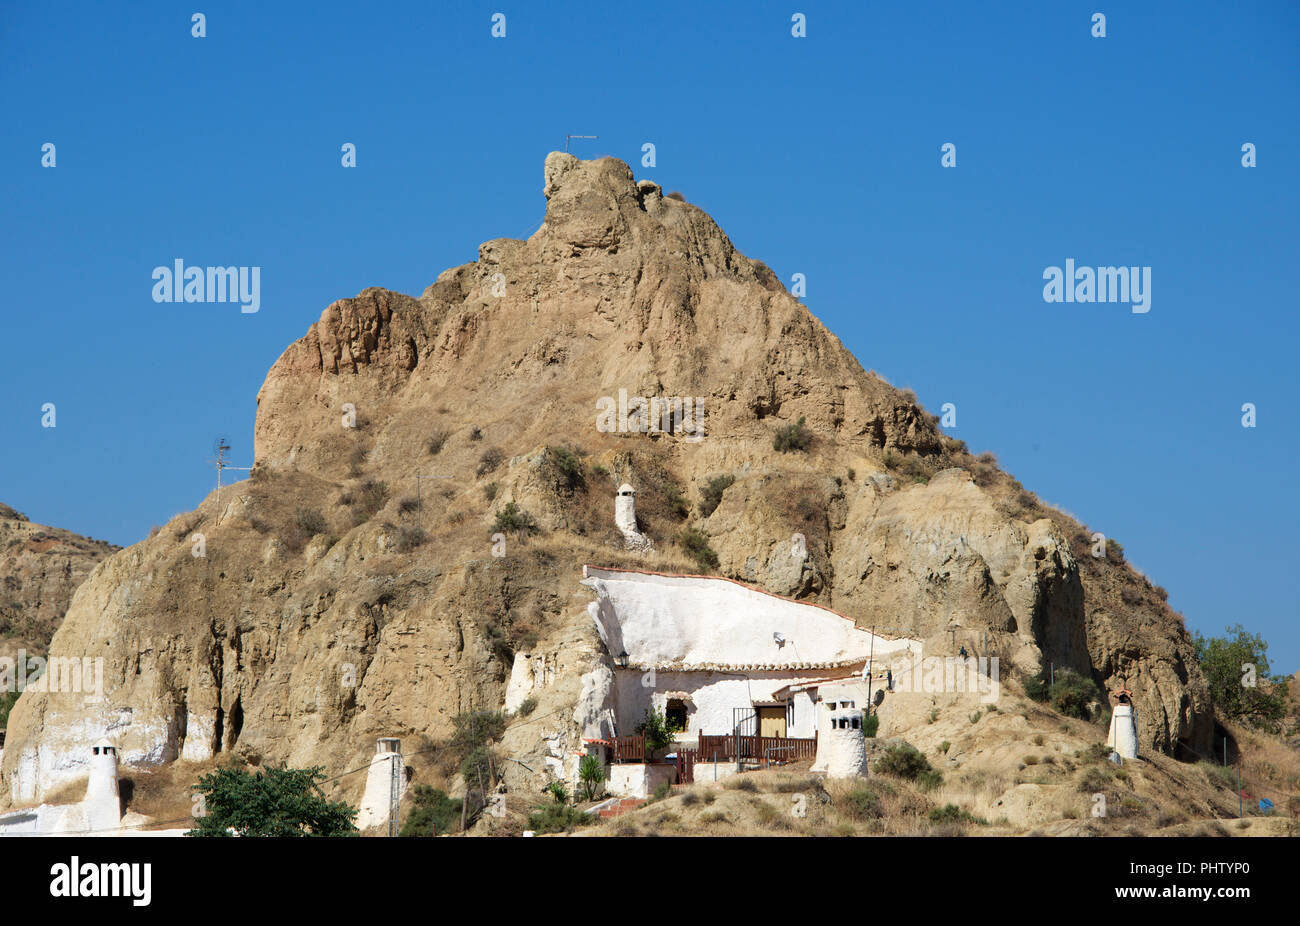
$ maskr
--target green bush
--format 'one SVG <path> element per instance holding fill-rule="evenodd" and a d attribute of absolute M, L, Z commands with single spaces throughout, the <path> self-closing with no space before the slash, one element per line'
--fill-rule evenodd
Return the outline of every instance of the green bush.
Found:
<path fill-rule="evenodd" d="M 6 692 L 0 693 L 0 730 L 6 727 L 9 715 L 21 694 L 21 692 L 15 691 Z"/>
<path fill-rule="evenodd" d="M 727 474 L 711 478 L 701 491 L 700 513 L 703 517 L 707 517 L 713 513 L 721 502 L 723 494 L 735 481 L 735 476 Z"/>
<path fill-rule="evenodd" d="M 890 775 L 908 780 L 915 781 L 924 773 L 933 771 L 932 767 L 923 754 L 912 745 L 905 743 L 899 743 L 887 747 L 874 765 L 874 769 L 877 773 Z"/>
<path fill-rule="evenodd" d="M 557 488 L 566 490 L 571 492 L 585 487 L 585 479 L 584 466 L 579 455 L 570 449 L 554 446 L 547 446 L 544 456 L 544 465 L 551 474 Z"/>
<path fill-rule="evenodd" d="M 805 426 L 805 417 L 801 416 L 795 424 L 783 426 L 776 431 L 773 447 L 777 452 L 790 452 L 794 451 L 807 452 L 812 442 L 813 435 Z"/>
<path fill-rule="evenodd" d="M 953 804 L 949 803 L 940 808 L 935 808 L 931 810 L 928 817 L 931 824 L 939 825 L 946 824 L 958 824 L 975 823 L 984 825 L 988 822 Z"/>
<path fill-rule="evenodd" d="M 1092 766 L 1084 769 L 1079 776 L 1077 784 L 1078 790 L 1082 793 L 1097 793 L 1111 783 L 1111 775 L 1100 767 Z"/>
<path fill-rule="evenodd" d="M 943 778 L 941 773 L 934 769 L 930 769 L 919 774 L 916 780 L 917 786 L 923 791 L 927 792 L 935 790 L 943 784 Z"/>
<path fill-rule="evenodd" d="M 717 568 L 719 561 L 716 553 L 709 544 L 708 535 L 698 529 L 689 527 L 682 530 L 678 539 L 685 552 L 696 562 L 702 572 L 707 572 Z"/>
<path fill-rule="evenodd" d="M 1035 701 L 1042 702 L 1046 701 L 1048 697 L 1049 677 L 1043 669 L 1037 673 L 1023 680 L 1023 686 L 1027 697 Z"/>
<path fill-rule="evenodd" d="M 551 833 L 568 832 L 577 827 L 589 825 L 596 822 L 594 817 L 570 805 L 551 804 L 538 807 L 528 818 L 527 829 L 540 833 Z"/>
<path fill-rule="evenodd" d="M 567 804 L 569 801 L 569 794 L 563 782 L 559 780 L 555 780 L 548 784 L 545 790 L 551 794 L 557 804 Z"/>
<path fill-rule="evenodd" d="M 412 805 L 402 826 L 399 836 L 406 837 L 425 837 L 452 832 L 458 825 L 462 807 L 462 801 L 450 797 L 443 791 L 427 785 L 416 785 L 412 795 Z"/>
<path fill-rule="evenodd" d="M 1056 672 L 1055 681 L 1048 687 L 1048 698 L 1055 710 L 1068 716 L 1086 720 L 1090 718 L 1090 704 L 1101 699 L 1101 694 L 1094 682 L 1069 669 L 1062 669 Z"/>
<path fill-rule="evenodd" d="M 408 552 L 424 544 L 428 538 L 427 534 L 420 526 L 403 526 L 398 531 L 395 543 L 395 550 L 403 553 Z"/>
<path fill-rule="evenodd" d="M 875 738 L 877 734 L 879 726 L 879 715 L 871 713 L 864 712 L 863 724 L 864 734 L 865 738 Z"/>
<path fill-rule="evenodd" d="M 385 482 L 371 479 L 366 479 L 361 483 L 353 497 L 351 505 L 354 525 L 358 526 L 366 522 L 383 508 L 388 496 L 388 488 Z"/>
<path fill-rule="evenodd" d="M 328 532 L 328 523 L 324 517 L 318 509 L 302 507 L 297 509 L 295 517 L 295 525 L 307 538 Z"/>
<path fill-rule="evenodd" d="M 529 514 L 519 509 L 514 501 L 508 503 L 496 515 L 493 527 L 493 532 L 506 533 L 512 532 L 519 535 L 537 533 L 539 529 L 534 518 Z"/>
<path fill-rule="evenodd" d="M 877 818 L 882 815 L 880 796 L 872 787 L 858 787 L 844 795 L 840 802 L 843 812 L 855 820 L 859 821 Z"/>

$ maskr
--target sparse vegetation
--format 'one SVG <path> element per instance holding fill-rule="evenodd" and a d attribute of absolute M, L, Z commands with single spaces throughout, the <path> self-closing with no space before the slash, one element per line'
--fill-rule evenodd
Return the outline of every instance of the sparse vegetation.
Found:
<path fill-rule="evenodd" d="M 874 819 L 882 816 L 881 799 L 875 789 L 867 786 L 859 786 L 846 793 L 839 802 L 841 811 L 853 819 L 859 821 Z"/>
<path fill-rule="evenodd" d="M 368 454 L 364 448 L 358 447 L 352 450 L 348 459 L 348 471 L 350 476 L 357 477 L 361 475 Z"/>
<path fill-rule="evenodd" d="M 421 526 L 402 526 L 398 531 L 394 545 L 397 552 L 406 553 L 424 544 L 429 537 Z"/>
<path fill-rule="evenodd" d="M 557 489 L 570 493 L 586 487 L 584 465 L 578 453 L 567 448 L 549 445 L 544 452 L 544 466 L 550 474 Z"/>
<path fill-rule="evenodd" d="M 324 517 L 318 509 L 299 507 L 295 515 L 295 525 L 302 534 L 309 538 L 328 531 L 328 524 Z"/>
<path fill-rule="evenodd" d="M 458 826 L 462 804 L 460 800 L 451 798 L 443 791 L 427 785 L 416 785 L 412 793 L 411 801 L 412 805 L 402 825 L 400 837 L 428 837 L 451 832 Z"/>
<path fill-rule="evenodd" d="M 388 498 L 388 488 L 386 483 L 372 479 L 366 479 L 358 487 L 355 493 L 351 494 L 350 506 L 354 525 L 359 526 L 368 521 L 382 509 Z"/>
<path fill-rule="evenodd" d="M 569 832 L 578 827 L 592 824 L 597 821 L 593 816 L 570 805 L 554 803 L 540 806 L 528 817 L 527 828 L 538 833 L 550 833 Z"/>
<path fill-rule="evenodd" d="M 964 824 L 973 823 L 987 826 L 987 821 L 972 814 L 954 804 L 950 803 L 938 808 L 932 809 L 928 816 L 929 822 L 934 825 L 953 824 Z"/>
<path fill-rule="evenodd" d="M 484 450 L 480 456 L 478 465 L 476 471 L 476 476 L 481 477 L 494 471 L 498 468 L 505 458 L 504 452 L 494 446 Z"/>
<path fill-rule="evenodd" d="M 716 510 L 722 499 L 723 494 L 735 481 L 735 477 L 729 473 L 711 478 L 701 491 L 700 513 L 704 517 L 708 517 Z"/>
<path fill-rule="evenodd" d="M 678 541 L 684 550 L 697 564 L 703 573 L 716 569 L 719 563 L 718 557 L 715 551 L 710 547 L 708 535 L 697 529 L 688 527 L 682 530 L 678 537 Z"/>
<path fill-rule="evenodd" d="M 426 444 L 426 449 L 430 455 L 436 455 L 440 453 L 451 434 L 445 429 L 440 428 L 434 430 L 430 435 Z"/>
<path fill-rule="evenodd" d="M 811 446 L 813 435 L 805 426 L 805 416 L 801 416 L 795 424 L 783 426 L 777 430 L 773 445 L 775 451 L 782 452 L 807 452 Z"/>
<path fill-rule="evenodd" d="M 514 501 L 507 503 L 496 515 L 493 527 L 493 532 L 502 533 L 513 533 L 519 536 L 537 533 L 539 529 L 534 518 L 528 513 L 519 509 Z"/>

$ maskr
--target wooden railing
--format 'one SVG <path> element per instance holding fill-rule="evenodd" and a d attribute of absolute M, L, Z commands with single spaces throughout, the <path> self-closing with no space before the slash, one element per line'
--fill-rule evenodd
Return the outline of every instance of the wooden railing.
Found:
<path fill-rule="evenodd" d="M 797 761 L 815 758 L 817 738 L 796 738 L 724 735 L 708 735 L 701 733 L 699 737 L 698 753 L 699 761 L 724 761 L 736 761 L 740 759 L 750 759 L 760 761 Z"/>
<path fill-rule="evenodd" d="M 630 736 L 617 736 L 613 738 L 613 744 L 614 762 L 645 762 L 645 737 L 641 735 L 632 735 Z"/>

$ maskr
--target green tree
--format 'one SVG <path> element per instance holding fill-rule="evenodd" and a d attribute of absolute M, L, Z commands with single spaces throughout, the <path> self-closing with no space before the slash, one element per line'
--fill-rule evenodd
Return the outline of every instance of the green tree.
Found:
<path fill-rule="evenodd" d="M 204 813 L 186 836 L 341 836 L 356 834 L 355 818 L 357 811 L 346 803 L 329 801 L 318 786 L 325 779 L 323 768 L 293 769 L 283 765 L 252 772 L 231 765 L 202 776 L 192 790 L 202 795 Z"/>
<path fill-rule="evenodd" d="M 651 708 L 645 712 L 643 719 L 635 726 L 635 732 L 645 737 L 645 749 L 648 756 L 666 747 L 673 742 L 673 735 L 670 729 L 665 716 L 661 711 Z"/>
<path fill-rule="evenodd" d="M 1270 667 L 1266 653 L 1269 645 L 1261 636 L 1249 634 L 1240 623 L 1224 629 L 1226 636 L 1207 638 L 1198 633 L 1193 634 L 1193 642 L 1198 660 L 1208 682 L 1214 707 L 1226 718 L 1244 722 L 1276 733 L 1287 714 L 1287 682 L 1284 676 L 1270 677 Z"/>

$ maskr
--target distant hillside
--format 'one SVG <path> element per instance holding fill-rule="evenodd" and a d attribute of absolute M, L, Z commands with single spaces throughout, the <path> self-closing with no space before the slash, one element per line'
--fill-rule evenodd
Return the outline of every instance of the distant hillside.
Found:
<path fill-rule="evenodd" d="M 14 657 L 20 649 L 31 655 L 45 655 L 52 637 L 66 613 L 74 592 L 99 562 L 121 548 L 112 544 L 85 537 L 67 530 L 31 523 L 26 516 L 0 502 L 0 657 Z"/>

